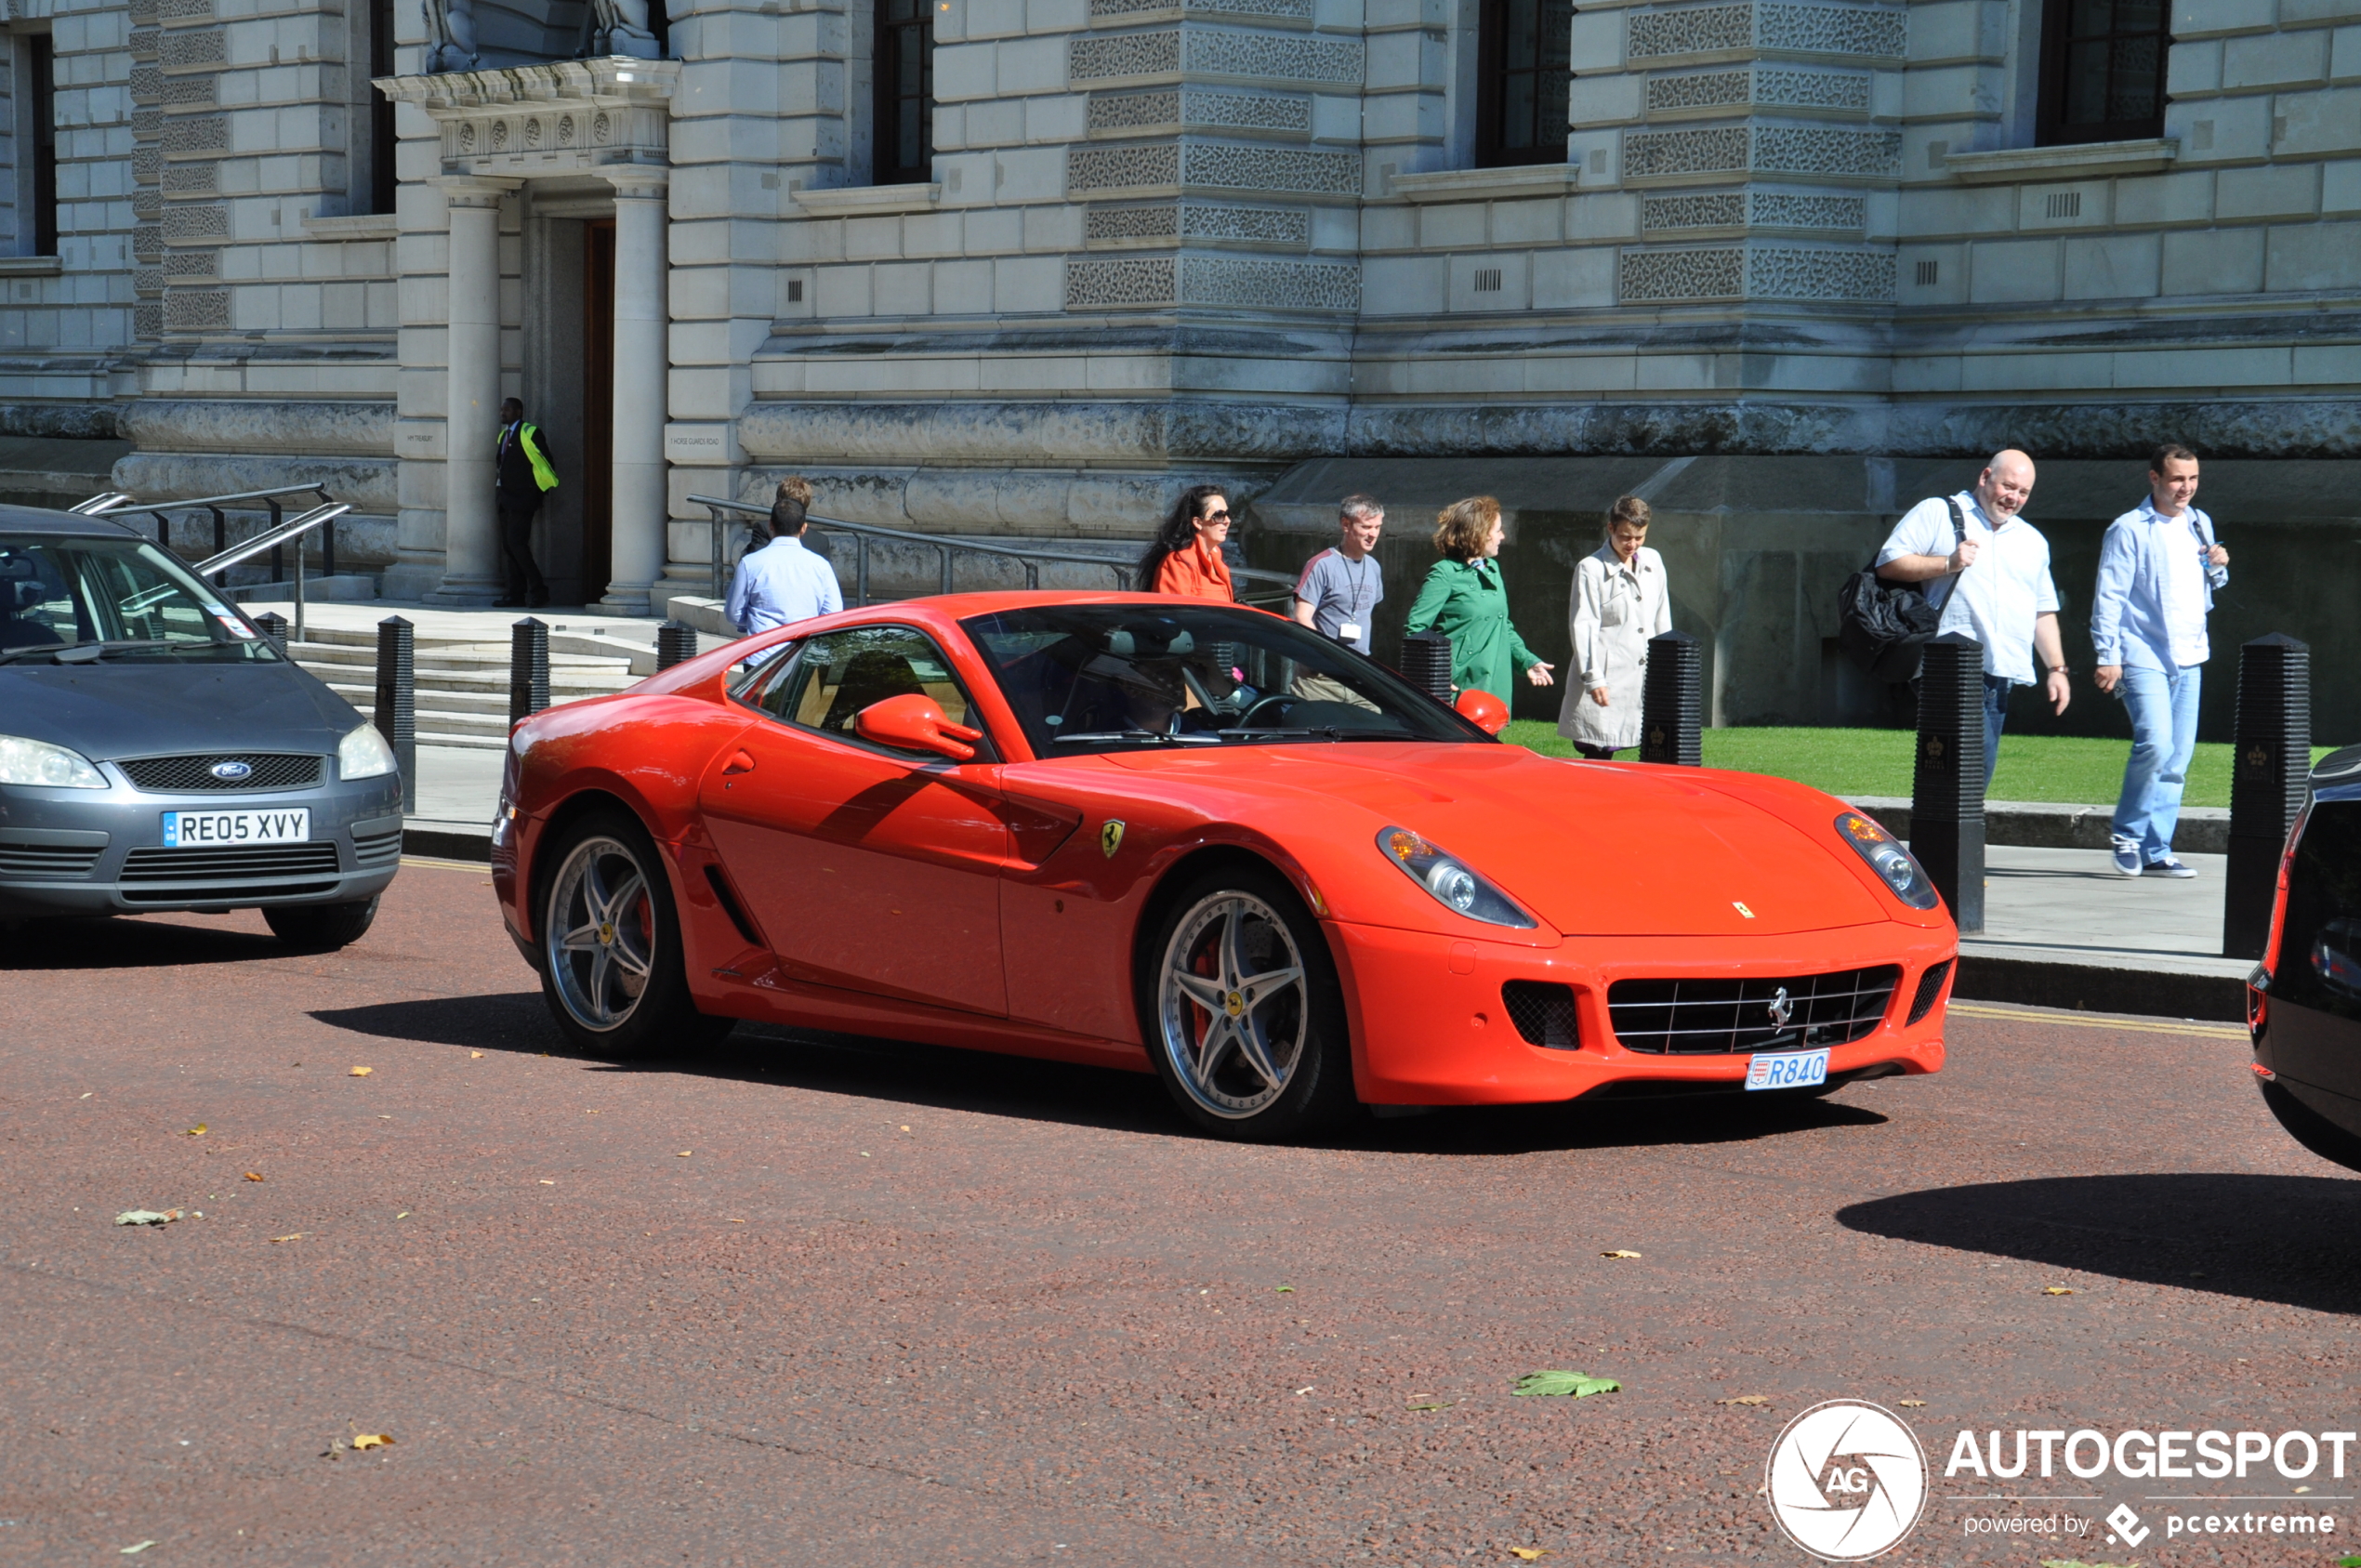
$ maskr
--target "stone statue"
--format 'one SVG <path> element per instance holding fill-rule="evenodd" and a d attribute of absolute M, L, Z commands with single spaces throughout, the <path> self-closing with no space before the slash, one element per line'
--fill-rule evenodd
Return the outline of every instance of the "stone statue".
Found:
<path fill-rule="evenodd" d="M 593 52 L 643 59 L 656 59 L 660 53 L 653 34 L 649 26 L 649 0 L 592 0 L 598 27 Z"/>
<path fill-rule="evenodd" d="M 425 66 L 427 73 L 474 70 L 479 60 L 472 0 L 425 0 L 430 40 Z"/>

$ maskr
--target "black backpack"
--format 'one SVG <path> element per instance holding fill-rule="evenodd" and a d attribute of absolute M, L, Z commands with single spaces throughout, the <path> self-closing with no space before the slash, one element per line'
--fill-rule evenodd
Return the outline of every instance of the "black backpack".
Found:
<path fill-rule="evenodd" d="M 1901 684 L 1917 679 L 1925 644 L 1937 634 L 1942 613 L 1917 586 L 1881 581 L 1874 563 L 1846 578 L 1839 592 L 1840 650 L 1876 680 Z M 1965 517 L 1955 497 L 1947 500 L 1955 533 L 1955 544 L 1966 541 Z"/>

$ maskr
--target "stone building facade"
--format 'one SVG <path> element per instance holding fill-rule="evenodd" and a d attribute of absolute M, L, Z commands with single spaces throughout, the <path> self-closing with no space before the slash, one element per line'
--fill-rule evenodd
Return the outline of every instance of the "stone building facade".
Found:
<path fill-rule="evenodd" d="M 2135 457 L 2159 438 L 2190 441 L 2213 465 L 2206 500 L 2287 593 L 2257 591 L 2258 629 L 2350 635 L 2274 618 L 2329 558 L 2349 604 L 2361 355 L 2361 0 L 679 0 L 655 17 L 630 0 L 14 0 L 0 283 L 0 428 L 131 438 L 115 481 L 149 498 L 323 478 L 363 515 L 345 546 L 383 569 L 389 596 L 488 600 L 497 587 L 488 476 L 495 405 L 513 392 L 551 433 L 564 483 L 543 519 L 544 558 L 576 596 L 627 609 L 704 583 L 710 540 L 692 494 L 758 495 L 784 471 L 812 474 L 830 514 L 899 526 L 1035 536 L 1137 538 L 1180 486 L 1215 478 L 1253 501 L 1258 561 L 1291 564 L 1342 488 L 1378 489 L 1401 518 L 1477 489 L 1509 501 L 1521 619 L 1559 619 L 1567 568 L 1616 492 L 1653 485 L 1683 625 L 1708 638 L 1718 718 L 1848 717 L 1866 702 L 1827 665 L 1834 586 L 1925 484 L 1953 484 L 1999 443 L 2026 444 L 2057 480 L 2030 508 L 2072 560 L 2140 490 Z M 23 216 L 45 157 L 54 187 L 54 256 Z M 55 147 L 36 155 L 31 103 L 46 67 Z"/>

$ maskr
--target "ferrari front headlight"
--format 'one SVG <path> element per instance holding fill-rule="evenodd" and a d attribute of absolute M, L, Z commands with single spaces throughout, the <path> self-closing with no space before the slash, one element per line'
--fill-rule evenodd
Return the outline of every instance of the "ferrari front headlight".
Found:
<path fill-rule="evenodd" d="M 399 762 L 391 747 L 372 723 L 365 723 L 342 737 L 338 749 L 338 777 L 350 781 L 385 775 L 398 771 Z"/>
<path fill-rule="evenodd" d="M 1410 830 L 1391 825 L 1378 835 L 1378 844 L 1382 852 L 1431 896 L 1459 915 L 1485 923 L 1520 929 L 1534 929 L 1538 923 L 1470 867 Z"/>
<path fill-rule="evenodd" d="M 0 735 L 0 784 L 46 787 L 108 789 L 107 778 L 86 758 L 67 747 L 27 738 Z"/>
<path fill-rule="evenodd" d="M 1940 897 L 1913 856 L 1880 824 L 1861 812 L 1848 811 L 1838 816 L 1835 824 L 1840 837 L 1862 857 L 1903 903 L 1922 911 L 1937 907 Z"/>

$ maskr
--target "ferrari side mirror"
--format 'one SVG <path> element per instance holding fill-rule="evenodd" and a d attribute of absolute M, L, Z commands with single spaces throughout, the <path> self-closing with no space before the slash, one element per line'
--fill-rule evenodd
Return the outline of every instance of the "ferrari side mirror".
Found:
<path fill-rule="evenodd" d="M 1454 705 L 1457 711 L 1488 734 L 1497 735 L 1509 724 L 1510 715 L 1509 706 L 1488 692 L 1471 687 L 1461 691 Z"/>
<path fill-rule="evenodd" d="M 951 723 L 933 699 L 921 693 L 908 693 L 882 700 L 858 711 L 852 728 L 864 739 L 902 749 L 925 751 L 955 760 L 970 760 L 976 754 L 973 743 L 983 738 L 981 731 Z"/>

